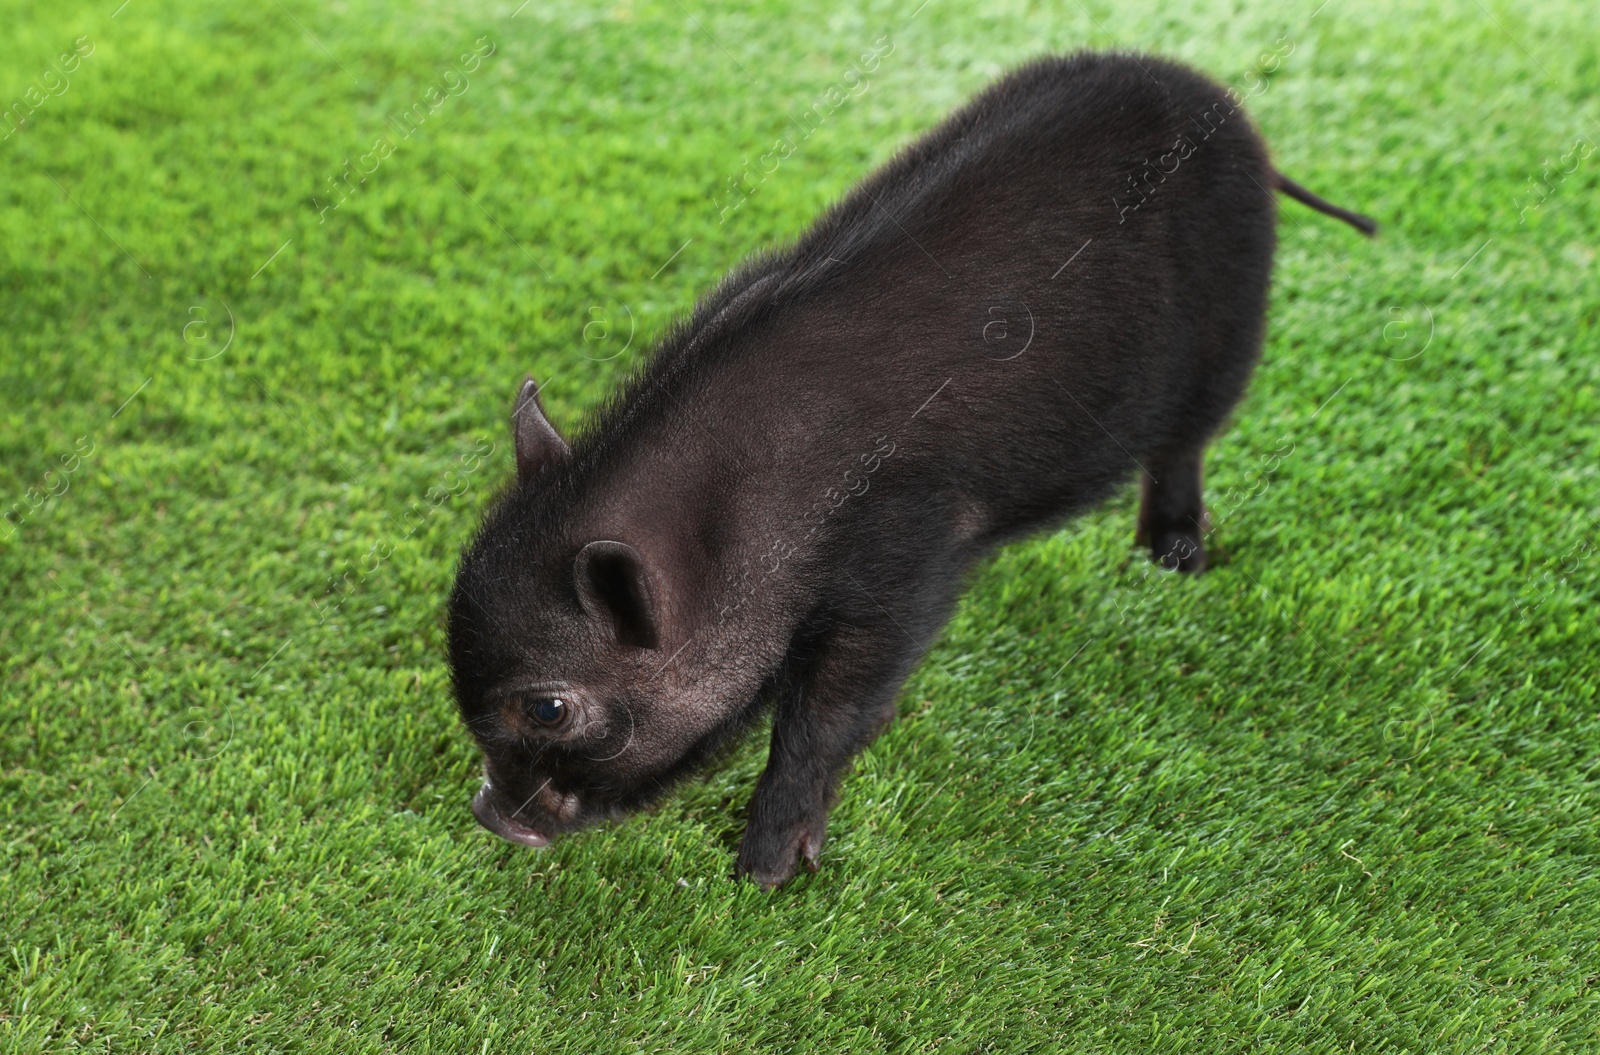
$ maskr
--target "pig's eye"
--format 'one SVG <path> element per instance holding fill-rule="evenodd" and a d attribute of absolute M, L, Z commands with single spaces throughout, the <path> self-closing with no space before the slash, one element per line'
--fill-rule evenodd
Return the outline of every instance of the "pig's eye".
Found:
<path fill-rule="evenodd" d="M 524 707 L 524 711 L 531 720 L 542 726 L 551 727 L 559 726 L 566 718 L 568 710 L 566 702 L 559 697 L 539 697 L 528 700 Z"/>

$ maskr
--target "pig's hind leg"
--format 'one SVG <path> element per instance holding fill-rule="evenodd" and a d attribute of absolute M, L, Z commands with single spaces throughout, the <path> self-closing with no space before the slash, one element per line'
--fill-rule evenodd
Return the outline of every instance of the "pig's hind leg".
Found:
<path fill-rule="evenodd" d="M 1185 287 L 1172 293 L 1175 301 L 1183 305 L 1175 319 L 1179 330 L 1189 335 L 1180 346 L 1173 346 L 1163 382 L 1168 418 L 1144 465 L 1137 537 L 1157 563 L 1168 570 L 1201 573 L 1209 564 L 1204 542 L 1210 526 L 1202 496 L 1203 454 L 1208 441 L 1222 426 L 1243 395 L 1261 352 L 1274 241 L 1275 201 L 1263 189 L 1267 176 L 1257 179 L 1247 172 L 1249 164 L 1265 164 L 1261 146 L 1253 141 L 1242 145 L 1244 168 L 1234 159 L 1213 173 L 1213 184 L 1193 204 L 1189 222 L 1175 246 Z"/>
<path fill-rule="evenodd" d="M 1167 569 L 1191 573 L 1203 571 L 1207 564 L 1204 541 L 1207 518 L 1202 496 L 1202 470 L 1204 441 L 1148 461 L 1143 475 L 1137 541 L 1149 548 L 1152 559 Z"/>

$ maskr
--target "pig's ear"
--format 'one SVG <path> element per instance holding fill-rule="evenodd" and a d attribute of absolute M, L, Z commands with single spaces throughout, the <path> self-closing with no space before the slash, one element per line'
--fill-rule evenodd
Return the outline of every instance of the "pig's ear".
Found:
<path fill-rule="evenodd" d="M 531 479 L 545 466 L 564 459 L 569 453 L 568 446 L 546 417 L 539 399 L 539 384 L 530 376 L 522 384 L 512 417 L 512 428 L 519 481 L 525 482 Z"/>
<path fill-rule="evenodd" d="M 656 605 L 642 556 L 634 547 L 618 541 L 597 540 L 586 544 L 576 557 L 574 571 L 577 594 L 585 610 L 611 627 L 618 643 L 654 650 L 659 642 Z"/>

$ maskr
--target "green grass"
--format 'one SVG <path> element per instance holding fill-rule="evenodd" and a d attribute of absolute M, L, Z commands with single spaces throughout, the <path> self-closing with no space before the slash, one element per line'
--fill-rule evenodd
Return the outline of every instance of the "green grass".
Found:
<path fill-rule="evenodd" d="M 1600 429 L 1600 157 L 1560 159 L 1578 141 L 1600 145 L 1600 42 L 1588 1 L 997 4 L 887 3 L 548 2 L 429 5 L 6 0 L 0 25 L 0 104 L 44 100 L 0 151 L 0 508 L 15 508 L 0 545 L 0 1033 L 5 1051 L 1327 1051 L 1594 1051 L 1600 1048 L 1600 633 L 1595 626 Z M 1385 224 L 1376 242 L 1287 202 L 1266 354 L 1252 391 L 1207 461 L 1219 562 L 1198 581 L 1154 575 L 1131 547 L 1134 495 L 990 561 L 901 701 L 901 717 L 848 778 L 821 871 L 774 895 L 728 879 L 761 741 L 648 816 L 529 853 L 480 831 L 467 810 L 478 762 L 449 699 L 440 617 L 458 549 L 511 465 L 501 426 L 525 370 L 547 377 L 553 416 L 572 427 L 675 316 L 747 252 L 794 235 L 859 177 L 995 74 L 1043 49 L 1123 45 L 1171 54 L 1236 84 L 1283 38 L 1294 46 L 1248 106 L 1289 175 Z M 862 89 L 720 223 L 717 195 L 883 36 L 894 44 Z M 55 97 L 39 79 L 84 34 L 95 47 Z M 378 167 L 340 208 L 318 215 L 347 160 Z M 392 120 L 433 89 L 444 101 L 409 140 Z M 448 64 L 486 36 L 496 49 L 462 86 Z M 34 510 L 28 491 L 66 488 Z"/>

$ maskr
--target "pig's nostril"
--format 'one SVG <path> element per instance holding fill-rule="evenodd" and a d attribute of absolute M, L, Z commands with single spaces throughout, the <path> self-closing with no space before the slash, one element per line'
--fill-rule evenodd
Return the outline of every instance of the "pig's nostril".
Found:
<path fill-rule="evenodd" d="M 500 812 L 493 802 L 491 786 L 486 782 L 472 800 L 472 812 L 480 824 L 492 832 L 509 841 L 532 847 L 543 847 L 549 843 L 548 836 L 514 821 Z"/>

